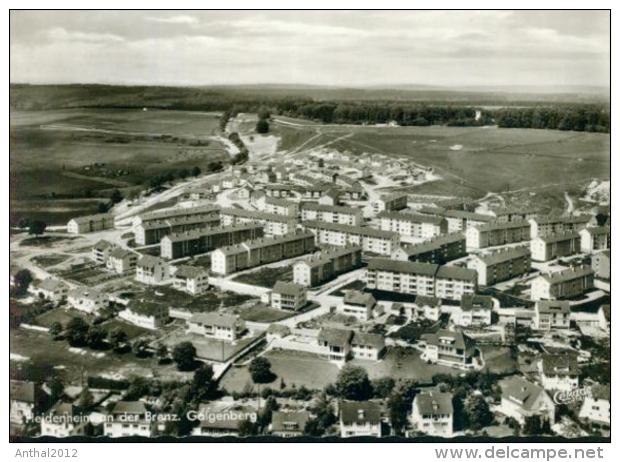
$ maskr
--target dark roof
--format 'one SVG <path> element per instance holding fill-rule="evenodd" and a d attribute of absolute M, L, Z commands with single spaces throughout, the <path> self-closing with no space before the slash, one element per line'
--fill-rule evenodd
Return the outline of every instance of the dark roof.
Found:
<path fill-rule="evenodd" d="M 383 211 L 378 214 L 376 218 L 385 218 L 411 222 L 416 223 L 427 223 L 436 225 L 440 225 L 444 222 L 443 218 L 435 216 L 412 213 L 403 213 L 387 211 Z"/>
<path fill-rule="evenodd" d="M 319 211 L 336 212 L 346 214 L 361 214 L 363 209 L 354 207 L 340 206 L 333 206 L 315 203 L 313 202 L 303 202 L 300 208 L 303 210 L 310 210 Z"/>
<path fill-rule="evenodd" d="M 492 310 L 493 306 L 493 298 L 490 296 L 474 294 L 464 294 L 461 299 L 461 308 L 463 311 L 482 310 Z"/>
<path fill-rule="evenodd" d="M 555 300 L 541 300 L 536 302 L 536 306 L 539 313 L 559 313 L 569 314 L 571 310 L 569 301 Z"/>
<path fill-rule="evenodd" d="M 544 374 L 552 376 L 556 375 L 561 376 L 575 376 L 579 374 L 579 368 L 575 356 L 571 354 L 546 354 L 542 356 L 542 368 Z"/>
<path fill-rule="evenodd" d="M 529 246 L 519 246 L 487 254 L 479 254 L 474 256 L 483 262 L 487 265 L 494 265 L 496 264 L 530 255 L 530 251 Z"/>
<path fill-rule="evenodd" d="M 449 415 L 453 413 L 452 397 L 452 393 L 433 391 L 422 392 L 417 395 L 414 400 L 414 405 L 418 408 L 420 415 Z"/>
<path fill-rule="evenodd" d="M 306 411 L 290 411 L 286 412 L 282 411 L 272 411 L 272 431 L 275 432 L 291 432 L 289 431 L 303 432 L 307 421 L 310 419 L 310 414 Z"/>
<path fill-rule="evenodd" d="M 592 387 L 592 397 L 598 400 L 603 400 L 610 401 L 611 395 L 610 389 L 610 385 L 597 385 Z"/>
<path fill-rule="evenodd" d="M 37 385 L 33 382 L 12 380 L 10 382 L 10 399 L 12 400 L 30 403 L 34 404 L 36 396 L 36 389 Z"/>
<path fill-rule="evenodd" d="M 368 423 L 372 425 L 380 424 L 381 418 L 381 407 L 376 403 L 368 401 L 355 402 L 347 401 L 343 401 L 340 405 L 340 415 L 342 423 L 346 425 L 359 424 L 363 424 Z"/>
<path fill-rule="evenodd" d="M 309 220 L 302 223 L 306 228 L 313 228 L 333 231 L 363 236 L 387 239 L 399 238 L 399 234 L 394 232 L 381 230 L 365 226 L 355 226 L 340 224 L 323 222 L 315 220 Z"/>
<path fill-rule="evenodd" d="M 543 388 L 538 385 L 518 376 L 514 376 L 504 379 L 499 382 L 502 392 L 502 397 L 511 401 L 515 402 L 525 410 L 533 410 L 533 406 L 536 402 L 540 394 L 546 394 Z"/>
<path fill-rule="evenodd" d="M 436 275 L 437 278 L 447 279 L 451 279 L 467 281 L 477 281 L 477 272 L 471 269 L 454 266 L 449 266 L 443 265 L 438 268 Z"/>
<path fill-rule="evenodd" d="M 551 283 L 558 283 L 572 280 L 573 279 L 593 274 L 592 268 L 588 266 L 578 267 L 570 268 L 560 271 L 541 275 L 541 277 Z"/>
<path fill-rule="evenodd" d="M 539 239 L 546 243 L 552 243 L 565 241 L 573 239 L 580 239 L 580 234 L 576 231 L 566 231 L 568 232 L 556 233 L 545 236 L 539 236 L 534 239 Z"/>
<path fill-rule="evenodd" d="M 145 414 L 146 410 L 144 403 L 140 401 L 119 401 L 115 403 L 113 408 L 111 412 L 113 414 Z"/>
<path fill-rule="evenodd" d="M 203 325 L 224 327 L 234 329 L 240 321 L 238 316 L 212 312 L 207 313 L 194 313 L 189 320 L 189 322 Z"/>
<path fill-rule="evenodd" d="M 298 284 L 290 282 L 286 282 L 279 279 L 275 284 L 273 288 L 273 292 L 275 293 L 295 296 L 299 296 L 304 293 L 305 289 L 304 287 Z"/>
<path fill-rule="evenodd" d="M 368 269 L 373 270 L 394 272 L 398 273 L 421 274 L 431 276 L 435 275 L 439 266 L 435 264 L 427 263 L 403 261 L 398 261 L 382 258 L 370 258 L 368 265 Z"/>
<path fill-rule="evenodd" d="M 178 267 L 174 277 L 192 279 L 197 277 L 207 272 L 204 268 L 200 267 L 196 267 L 187 265 L 183 265 Z"/>
<path fill-rule="evenodd" d="M 343 300 L 345 304 L 359 305 L 366 305 L 368 304 L 373 305 L 377 302 L 370 293 L 366 293 L 358 290 L 350 290 L 345 293 Z"/>
<path fill-rule="evenodd" d="M 492 231 L 505 229 L 524 228 L 530 228 L 529 222 L 522 220 L 516 220 L 518 221 L 500 222 L 492 222 L 482 225 L 473 227 L 476 229 L 482 232 Z"/>
<path fill-rule="evenodd" d="M 348 345 L 353 334 L 353 332 L 349 330 L 333 328 L 322 328 L 318 335 L 318 342 L 325 342 L 330 345 L 343 346 Z"/>
<path fill-rule="evenodd" d="M 355 331 L 353 335 L 351 342 L 352 345 L 359 345 L 370 346 L 380 350 L 385 347 L 385 341 L 383 336 L 379 334 L 360 332 Z"/>
<path fill-rule="evenodd" d="M 538 215 L 532 219 L 538 224 L 561 223 L 569 224 L 586 223 L 591 220 L 591 216 L 587 215 L 558 216 L 556 215 Z"/>
<path fill-rule="evenodd" d="M 428 306 L 433 307 L 440 306 L 441 304 L 441 299 L 434 297 L 431 296 L 417 295 L 414 302 L 418 307 L 423 306 Z"/>
<path fill-rule="evenodd" d="M 441 339 L 450 339 L 450 343 L 454 348 L 473 351 L 474 345 L 474 341 L 470 338 L 466 336 L 460 331 L 450 331 L 445 329 L 441 329 L 435 333 L 422 334 L 422 338 L 429 344 L 434 345 L 442 345 Z"/>

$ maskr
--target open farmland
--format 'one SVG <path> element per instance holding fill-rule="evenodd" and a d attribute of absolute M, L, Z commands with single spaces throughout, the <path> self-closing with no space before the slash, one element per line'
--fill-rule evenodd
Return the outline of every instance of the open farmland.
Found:
<path fill-rule="evenodd" d="M 116 187 L 125 193 L 134 190 L 154 176 L 196 166 L 207 172 L 209 163 L 229 158 L 224 145 L 214 137 L 218 130 L 218 113 L 130 109 L 76 109 L 52 111 L 13 111 L 11 115 L 10 156 L 11 218 L 14 222 L 21 217 L 39 218 L 53 224 L 65 223 L 69 217 L 96 211 L 98 202 L 106 201 Z"/>
<path fill-rule="evenodd" d="M 452 127 L 442 126 L 420 127 L 388 127 L 341 125 L 320 125 L 289 118 L 278 119 L 282 121 L 278 125 L 291 131 L 296 129 L 298 138 L 305 141 L 304 150 L 326 146 L 343 152 L 347 151 L 354 154 L 377 153 L 398 157 L 403 156 L 433 168 L 444 179 L 408 188 L 411 192 L 422 194 L 460 195 L 478 198 L 490 191 L 495 192 L 518 190 L 549 190 L 563 194 L 564 188 L 587 182 L 591 178 L 610 178 L 610 136 L 606 134 L 551 130 L 525 129 L 506 129 L 491 127 Z"/>

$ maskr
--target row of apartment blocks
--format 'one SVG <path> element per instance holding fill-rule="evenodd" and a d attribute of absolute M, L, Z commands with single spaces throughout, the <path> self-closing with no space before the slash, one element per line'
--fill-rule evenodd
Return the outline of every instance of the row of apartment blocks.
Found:
<path fill-rule="evenodd" d="M 599 227 L 587 227 L 577 231 L 566 231 L 553 234 L 540 235 L 531 239 L 531 250 L 533 260 L 540 261 L 546 261 L 575 254 L 580 252 L 589 253 L 601 250 L 606 250 L 610 248 L 611 235 L 609 226 L 601 226 Z"/>
<path fill-rule="evenodd" d="M 240 243 L 235 245 L 218 248 L 211 254 L 211 269 L 214 273 L 224 275 L 261 265 L 299 256 L 313 251 L 315 247 L 313 234 L 308 231 L 298 231 L 286 235 L 269 238 L 261 238 Z"/>
<path fill-rule="evenodd" d="M 310 287 L 316 286 L 341 274 L 357 268 L 361 265 L 362 249 L 360 245 L 348 245 L 344 247 L 337 247 L 322 251 L 318 254 L 295 263 L 293 267 L 293 281 L 301 286 Z"/>
<path fill-rule="evenodd" d="M 265 234 L 272 235 L 283 235 L 291 233 L 295 231 L 297 226 L 298 221 L 296 217 L 253 211 L 237 208 L 228 208 L 220 210 L 220 219 L 222 226 L 228 226 L 251 223 L 259 223 L 263 226 Z"/>
<path fill-rule="evenodd" d="M 367 288 L 414 295 L 421 295 L 453 300 L 460 300 L 463 295 L 476 293 L 478 276 L 475 270 L 453 266 L 445 266 L 428 263 L 396 261 L 382 258 L 374 258 L 369 261 L 365 276 Z"/>
<path fill-rule="evenodd" d="M 465 210 L 458 210 L 446 209 L 442 207 L 432 207 L 424 206 L 418 210 L 420 213 L 426 215 L 444 219 L 447 224 L 447 232 L 451 233 L 456 232 L 463 231 L 471 227 L 484 225 L 495 221 L 495 217 L 491 215 L 480 214 Z"/>
<path fill-rule="evenodd" d="M 208 227 L 217 227 L 220 223 L 220 219 L 218 211 L 208 216 L 194 215 L 180 216 L 162 219 L 144 221 L 134 227 L 134 233 L 135 243 L 139 245 L 152 245 L 160 242 L 163 237 L 175 233 L 179 233 L 196 229 Z"/>
<path fill-rule="evenodd" d="M 360 226 L 364 222 L 362 209 L 351 207 L 326 205 L 308 202 L 301 204 L 301 217 L 302 221 L 318 221 L 330 223 L 354 226 Z"/>
<path fill-rule="evenodd" d="M 370 227 L 354 226 L 327 223 L 316 221 L 308 221 L 303 223 L 304 227 L 314 233 L 317 245 L 331 245 L 341 247 L 348 245 L 361 245 L 363 252 L 371 252 L 381 255 L 390 256 L 396 249 L 400 242 L 400 237 L 397 233 L 379 230 Z"/>
<path fill-rule="evenodd" d="M 161 241 L 161 255 L 163 258 L 176 259 L 207 252 L 217 248 L 241 243 L 241 242 L 262 237 L 264 233 L 263 229 L 263 225 L 253 222 L 249 223 L 212 228 L 202 228 L 180 233 L 174 233 L 164 237 Z"/>
<path fill-rule="evenodd" d="M 428 215 L 410 213 L 383 211 L 376 216 L 375 221 L 381 230 L 395 232 L 402 236 L 407 236 L 422 239 L 427 239 L 435 237 L 448 232 L 448 223 L 444 218 Z"/>
<path fill-rule="evenodd" d="M 391 259 L 401 261 L 414 261 L 439 264 L 444 264 L 450 261 L 467 256 L 466 239 L 463 233 L 458 232 L 435 237 L 418 244 L 403 244 L 392 253 Z"/>
<path fill-rule="evenodd" d="M 509 222 L 491 222 L 486 224 L 468 227 L 466 231 L 466 241 L 468 249 L 480 249 L 489 247 L 498 246 L 530 240 L 530 224 L 525 221 L 511 221 Z"/>

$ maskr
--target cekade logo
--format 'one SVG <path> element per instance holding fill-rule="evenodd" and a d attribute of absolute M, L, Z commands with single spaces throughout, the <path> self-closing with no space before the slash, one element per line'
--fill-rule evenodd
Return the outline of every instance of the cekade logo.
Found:
<path fill-rule="evenodd" d="M 591 387 L 587 386 L 580 389 L 575 389 L 568 391 L 558 391 L 554 394 L 553 399 L 556 404 L 566 404 L 572 402 L 583 401 L 587 397 L 593 396 L 592 395 Z"/>

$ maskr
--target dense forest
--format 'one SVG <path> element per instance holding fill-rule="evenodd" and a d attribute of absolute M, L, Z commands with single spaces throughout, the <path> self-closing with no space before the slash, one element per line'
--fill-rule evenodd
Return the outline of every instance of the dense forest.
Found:
<path fill-rule="evenodd" d="M 338 92 L 327 93 L 333 99 L 317 99 L 300 90 L 274 89 L 197 88 L 109 86 L 103 85 L 51 85 L 45 86 L 11 85 L 10 98 L 11 108 L 21 110 L 37 110 L 94 107 L 103 108 L 137 108 L 145 107 L 182 110 L 223 111 L 233 115 L 239 112 L 256 112 L 265 108 L 273 114 L 309 119 L 324 123 L 369 124 L 383 124 L 392 122 L 406 126 L 446 125 L 451 126 L 475 126 L 495 124 L 508 128 L 535 128 L 598 132 L 610 132 L 610 113 L 608 103 L 550 102 L 543 94 L 538 98 L 530 96 L 527 101 L 491 101 L 491 95 L 480 94 L 461 101 L 451 100 L 448 93 L 443 101 L 402 100 L 406 94 L 399 94 L 399 100 L 384 99 L 360 100 L 341 99 Z M 422 97 L 417 91 L 415 98 Z M 346 92 L 347 99 L 352 96 Z"/>

